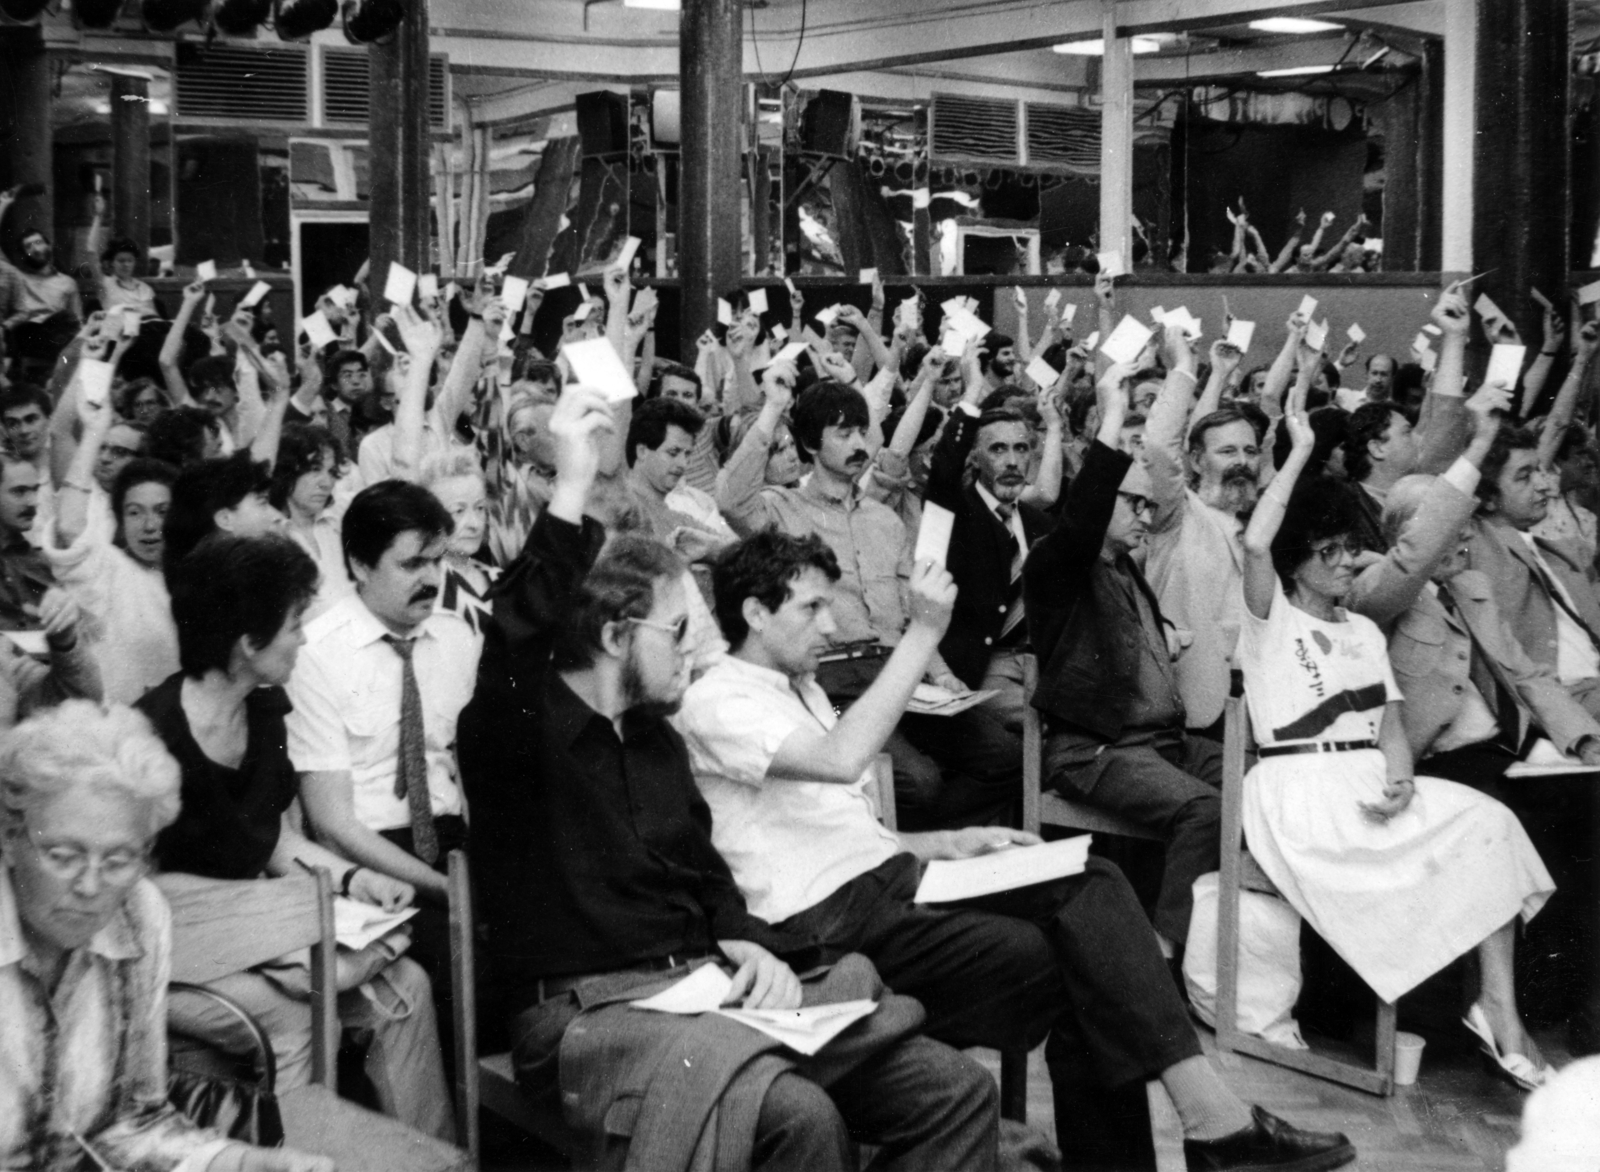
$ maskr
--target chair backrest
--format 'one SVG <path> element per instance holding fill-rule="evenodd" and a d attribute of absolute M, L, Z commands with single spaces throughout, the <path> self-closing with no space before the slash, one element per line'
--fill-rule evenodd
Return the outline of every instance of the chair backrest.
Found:
<path fill-rule="evenodd" d="M 457 1139 L 468 1151 L 472 1165 L 476 1168 L 481 1144 L 479 1109 L 481 1094 L 477 1046 L 477 990 L 473 930 L 474 920 L 469 869 L 465 851 L 455 850 L 449 853 L 447 885 L 449 918 L 448 923 L 453 1010 Z"/>
<path fill-rule="evenodd" d="M 897 810 L 893 771 L 893 760 L 889 753 L 879 753 L 875 758 L 870 768 L 872 775 L 870 794 L 876 808 L 879 820 L 885 828 L 891 831 L 897 831 Z"/>
<path fill-rule="evenodd" d="M 156 879 L 172 911 L 172 980 L 201 985 L 309 949 L 310 991 L 313 1043 L 312 1080 L 334 1089 L 339 1032 L 335 984 L 335 944 L 331 880 L 326 870 L 319 869 L 308 875 L 265 880 L 223 881 L 182 874 L 163 874 Z"/>
<path fill-rule="evenodd" d="M 1023 659 L 1024 675 L 1022 828 L 1036 834 L 1040 832 L 1042 821 L 1042 758 L 1043 752 L 1041 718 L 1039 712 L 1032 703 L 1038 680 L 1038 667 L 1034 655 L 1025 655 Z"/>

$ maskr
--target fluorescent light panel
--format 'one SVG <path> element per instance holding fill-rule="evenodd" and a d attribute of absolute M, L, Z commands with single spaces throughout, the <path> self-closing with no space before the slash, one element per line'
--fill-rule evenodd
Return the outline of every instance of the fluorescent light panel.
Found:
<path fill-rule="evenodd" d="M 1092 56 L 1104 56 L 1104 41 L 1102 37 L 1096 39 L 1071 42 L 1052 46 L 1054 51 L 1061 54 Z M 1136 55 L 1154 53 L 1160 51 L 1161 45 L 1155 38 L 1136 36 L 1132 39 L 1132 52 Z"/>
<path fill-rule="evenodd" d="M 1308 34 L 1343 30 L 1343 25 L 1305 18 L 1287 17 L 1272 17 L 1250 21 L 1249 28 L 1264 32 L 1286 34 Z"/>
<path fill-rule="evenodd" d="M 1321 64 L 1271 70 L 1258 71 L 1256 76 L 1264 78 L 1272 78 L 1326 74 L 1334 71 L 1335 66 L 1330 64 Z"/>

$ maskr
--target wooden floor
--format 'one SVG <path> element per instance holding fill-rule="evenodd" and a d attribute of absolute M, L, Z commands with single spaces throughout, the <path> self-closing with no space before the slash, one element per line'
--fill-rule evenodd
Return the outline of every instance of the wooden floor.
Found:
<path fill-rule="evenodd" d="M 1247 1103 L 1256 1103 L 1302 1127 L 1345 1132 L 1357 1148 L 1359 1161 L 1350 1167 L 1366 1172 L 1502 1172 L 1506 1150 L 1517 1142 L 1521 1109 L 1526 1095 L 1483 1070 L 1474 1039 L 1464 1031 L 1415 1030 L 1427 1039 L 1419 1082 L 1386 1099 L 1354 1091 L 1271 1064 L 1237 1055 L 1217 1055 L 1211 1032 L 1200 1026 L 1201 1042 L 1229 1086 Z M 1028 1121 L 1053 1137 L 1055 1120 L 1042 1046 L 1029 1057 Z M 1560 1066 L 1569 1061 L 1561 1043 L 1561 1032 L 1534 1031 L 1546 1056 Z M 998 1053 L 976 1050 L 971 1053 L 998 1075 Z M 1171 1135 L 1162 1143 L 1157 1147 L 1182 1152 Z"/>

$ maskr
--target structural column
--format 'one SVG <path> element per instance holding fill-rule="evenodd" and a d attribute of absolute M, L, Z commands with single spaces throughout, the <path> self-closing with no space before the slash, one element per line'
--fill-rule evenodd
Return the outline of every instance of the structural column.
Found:
<path fill-rule="evenodd" d="M 680 353 L 693 356 L 697 337 L 716 322 L 716 298 L 739 284 L 741 239 L 740 99 L 742 83 L 742 0 L 683 0 L 680 29 L 681 137 L 682 164 L 677 242 L 682 304 L 680 319 Z"/>
<path fill-rule="evenodd" d="M 429 98 L 429 29 L 427 0 L 406 0 L 406 16 L 387 45 L 369 45 L 370 147 L 371 171 L 370 218 L 371 288 L 382 290 L 391 261 L 418 272 L 430 266 L 431 204 Z"/>
<path fill-rule="evenodd" d="M 145 273 L 150 242 L 150 153 L 149 79 L 117 73 L 111 77 L 112 196 L 112 222 L 114 237 L 132 240 L 138 247 L 139 273 Z"/>
<path fill-rule="evenodd" d="M 1528 291 L 1535 286 L 1554 299 L 1565 285 L 1569 269 L 1570 129 L 1570 0 L 1476 0 L 1476 141 L 1473 159 L 1473 266 L 1488 273 L 1480 285 L 1515 322 L 1526 338 L 1538 338 L 1539 309 Z"/>
<path fill-rule="evenodd" d="M 1115 0 L 1102 0 L 1103 15 L 1102 104 L 1099 241 L 1100 250 L 1121 250 L 1126 269 L 1132 271 L 1131 230 L 1133 175 L 1133 61 L 1131 39 L 1117 35 Z"/>
<path fill-rule="evenodd" d="M 43 184 L 43 194 L 20 199 L 12 208 L 0 235 L 9 245 L 23 226 L 38 228 L 54 241 L 52 185 L 52 137 L 50 113 L 50 81 L 48 61 L 40 29 L 34 27 L 0 29 L 0 189 L 26 184 Z"/>

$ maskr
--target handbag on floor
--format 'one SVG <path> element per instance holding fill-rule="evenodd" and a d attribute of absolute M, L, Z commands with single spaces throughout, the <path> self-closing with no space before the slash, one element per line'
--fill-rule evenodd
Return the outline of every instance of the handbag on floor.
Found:
<path fill-rule="evenodd" d="M 206 997 L 233 1013 L 250 1033 L 260 1058 L 260 1076 L 253 1082 L 216 1072 L 193 1069 L 169 1062 L 167 1089 L 168 1101 L 194 1123 L 214 1130 L 234 1140 L 265 1147 L 278 1147 L 284 1143 L 284 1126 L 274 1089 L 276 1073 L 274 1052 L 264 1032 L 251 1015 L 229 997 L 203 986 L 173 981 L 168 992 Z"/>

